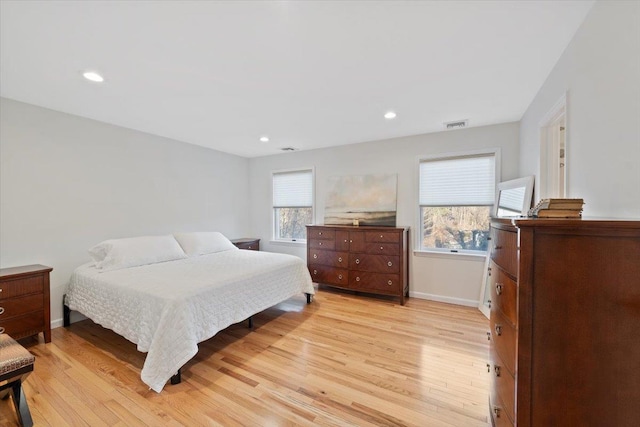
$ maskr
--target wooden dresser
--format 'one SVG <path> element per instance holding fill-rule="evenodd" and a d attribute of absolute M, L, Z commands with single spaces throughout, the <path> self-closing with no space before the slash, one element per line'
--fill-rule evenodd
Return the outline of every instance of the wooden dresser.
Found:
<path fill-rule="evenodd" d="M 490 405 L 492 421 L 495 426 L 595 426 L 640 426 L 640 221 L 599 221 L 560 219 L 529 219 L 507 220 L 493 219 L 491 228 L 492 248 L 490 268 L 491 308 L 489 337 L 491 341 L 489 370 L 491 376 Z"/>
<path fill-rule="evenodd" d="M 230 240 L 234 245 L 240 249 L 251 250 L 259 251 L 260 242 L 260 238 L 241 238 L 237 239 Z"/>
<path fill-rule="evenodd" d="M 327 226 L 313 225 L 307 227 L 307 264 L 312 278 L 315 282 L 335 287 L 368 293 L 397 296 L 403 306 L 409 289 L 408 275 L 409 245 L 409 227 L 375 227 Z"/>
<path fill-rule="evenodd" d="M 44 338 L 47 343 L 51 341 L 50 313 L 50 293 L 49 274 L 53 268 L 40 265 L 30 265 L 26 266 L 0 269 L 0 332 L 8 333 L 14 340 L 44 332 Z"/>

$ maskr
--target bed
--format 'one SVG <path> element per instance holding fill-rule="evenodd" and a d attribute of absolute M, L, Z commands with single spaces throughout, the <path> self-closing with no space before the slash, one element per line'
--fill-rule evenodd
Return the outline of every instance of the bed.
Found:
<path fill-rule="evenodd" d="M 296 295 L 305 293 L 309 304 L 315 291 L 304 260 L 290 255 L 243 250 L 239 250 L 224 238 L 223 244 L 215 246 L 215 251 L 198 249 L 170 235 L 162 236 L 168 243 L 172 239 L 181 243 L 170 250 L 172 256 L 155 256 L 134 260 L 130 259 L 157 247 L 152 243 L 111 256 L 111 264 L 105 261 L 113 250 L 113 245 L 105 251 L 102 247 L 94 261 L 81 266 L 72 274 L 67 292 L 64 298 L 65 325 L 69 325 L 69 312 L 73 309 L 136 344 L 138 350 L 147 354 L 141 373 L 141 380 L 154 391 L 160 392 L 170 378 L 173 383 L 179 382 L 180 368 L 198 352 L 198 343 L 213 337 L 219 331 Z"/>

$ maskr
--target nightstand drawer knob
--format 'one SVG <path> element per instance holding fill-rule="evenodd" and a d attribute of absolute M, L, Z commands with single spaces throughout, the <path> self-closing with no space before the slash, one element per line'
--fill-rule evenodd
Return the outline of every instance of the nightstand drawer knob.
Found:
<path fill-rule="evenodd" d="M 359 282 L 360 281 L 360 277 L 356 277 L 356 281 Z"/>
<path fill-rule="evenodd" d="M 355 263 L 358 264 L 360 263 L 360 260 L 358 259 L 356 259 Z"/>
<path fill-rule="evenodd" d="M 324 233 L 322 232 L 317 233 L 320 235 L 321 235 Z"/>
<path fill-rule="evenodd" d="M 500 413 L 501 411 L 499 407 L 495 407 L 494 405 L 493 411 L 496 417 L 499 418 L 500 418 Z"/>
<path fill-rule="evenodd" d="M 4 307 L 0 307 L 0 315 L 2 315 L 5 311 Z"/>
<path fill-rule="evenodd" d="M 496 293 L 497 295 L 501 295 L 503 290 L 503 285 L 499 283 L 496 286 Z"/>
<path fill-rule="evenodd" d="M 340 262 L 342 262 L 343 258 L 342 260 L 342 257 L 339 257 L 338 260 Z"/>
<path fill-rule="evenodd" d="M 252 246 L 250 245 L 249 244 L 248 249 L 252 249 Z"/>
<path fill-rule="evenodd" d="M 314 275 L 317 275 L 317 270 L 314 269 L 313 272 Z"/>
<path fill-rule="evenodd" d="M 394 264 L 390 261 L 388 263 L 389 268 L 390 267 Z"/>
<path fill-rule="evenodd" d="M 383 250 L 383 246 L 382 247 L 381 245 L 380 250 Z"/>
<path fill-rule="evenodd" d="M 322 246 L 323 242 L 319 242 L 319 246 Z"/>
<path fill-rule="evenodd" d="M 390 287 L 393 283 L 392 280 L 388 280 L 388 284 Z"/>
<path fill-rule="evenodd" d="M 500 377 L 501 375 L 501 367 L 496 365 L 495 367 L 494 365 L 494 370 L 496 377 Z"/>
<path fill-rule="evenodd" d="M 501 336 L 502 328 L 502 326 L 500 325 L 495 325 L 495 331 L 498 336 Z"/>
<path fill-rule="evenodd" d="M 343 277 L 342 274 L 339 274 L 338 277 L 341 281 Z"/>
<path fill-rule="evenodd" d="M 0 334 L 4 333 L 5 329 L 4 327 L 0 327 Z"/>
<path fill-rule="evenodd" d="M 313 258 L 316 259 L 317 259 L 317 254 L 313 254 Z"/>

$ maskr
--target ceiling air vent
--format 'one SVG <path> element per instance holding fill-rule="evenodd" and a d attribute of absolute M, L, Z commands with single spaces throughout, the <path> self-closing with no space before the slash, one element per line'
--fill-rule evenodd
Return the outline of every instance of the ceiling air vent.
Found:
<path fill-rule="evenodd" d="M 296 151 L 296 149 L 292 147 L 284 147 L 279 149 L 282 151 Z"/>
<path fill-rule="evenodd" d="M 458 120 L 460 121 L 446 122 L 444 123 L 445 127 L 446 130 L 459 129 L 467 127 L 468 123 L 468 120 Z"/>

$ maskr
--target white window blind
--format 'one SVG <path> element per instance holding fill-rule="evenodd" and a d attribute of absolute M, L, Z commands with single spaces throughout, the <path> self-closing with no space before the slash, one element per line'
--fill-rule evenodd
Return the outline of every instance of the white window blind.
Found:
<path fill-rule="evenodd" d="M 470 156 L 429 160 L 423 160 L 420 164 L 420 192 L 419 197 L 421 206 L 474 206 L 493 205 L 495 201 L 495 157 L 492 153 L 487 155 Z"/>
<path fill-rule="evenodd" d="M 312 206 L 313 179 L 311 170 L 296 171 L 277 173 L 273 173 L 273 208 L 281 208 L 310 207 Z"/>

